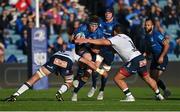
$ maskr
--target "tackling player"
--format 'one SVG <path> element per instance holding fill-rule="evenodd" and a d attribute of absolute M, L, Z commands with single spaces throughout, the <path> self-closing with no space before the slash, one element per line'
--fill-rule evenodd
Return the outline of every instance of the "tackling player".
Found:
<path fill-rule="evenodd" d="M 34 83 L 35 83 L 42 78 L 46 76 L 48 76 L 52 73 L 58 72 L 64 78 L 64 82 L 65 82 L 59 89 L 56 94 L 56 99 L 57 97 L 58 101 L 63 101 L 63 99 L 62 94 L 66 92 L 72 85 L 74 75 L 73 77 L 73 73 L 72 68 L 74 62 L 77 61 L 82 62 L 86 64 L 92 68 L 94 70 L 95 70 L 101 74 L 105 73 L 105 70 L 101 69 L 98 69 L 95 64 L 91 62 L 86 59 L 75 54 L 75 53 L 74 49 L 73 51 L 67 51 L 63 52 L 59 51 L 55 53 L 55 54 L 50 57 L 49 61 L 48 61 L 35 72 L 35 74 L 19 88 L 14 94 L 4 100 L 7 101 L 16 101 L 17 97 L 18 97 L 23 93 L 31 88 Z"/>
<path fill-rule="evenodd" d="M 149 73 L 147 70 L 147 63 L 145 58 L 136 48 L 131 39 L 131 38 L 124 34 L 123 35 L 120 26 L 115 26 L 113 31 L 114 35 L 112 38 L 104 39 L 77 39 L 75 42 L 80 44 L 85 43 L 89 43 L 97 45 L 111 45 L 116 51 L 125 63 L 120 69 L 118 73 L 114 76 L 114 80 L 118 87 L 123 91 L 126 96 L 127 97 L 123 100 L 120 101 L 131 102 L 135 101 L 135 99 L 131 92 L 130 91 L 124 79 L 132 75 L 133 74 L 138 73 L 141 78 L 150 86 L 155 93 L 157 99 L 161 100 L 165 99 L 164 98 L 161 94 L 158 88 L 155 80 L 151 78 Z"/>
<path fill-rule="evenodd" d="M 145 30 L 146 32 L 145 41 L 147 48 L 145 53 L 143 54 L 145 55 L 152 54 L 152 58 L 151 62 L 150 71 L 151 76 L 157 83 L 158 87 L 160 87 L 164 92 L 164 97 L 166 98 L 171 95 L 170 91 L 167 88 L 163 81 L 159 78 L 166 69 L 168 62 L 168 57 L 167 55 L 169 47 L 169 38 L 164 35 L 158 31 L 157 32 L 154 28 L 153 20 L 148 18 L 145 22 Z"/>

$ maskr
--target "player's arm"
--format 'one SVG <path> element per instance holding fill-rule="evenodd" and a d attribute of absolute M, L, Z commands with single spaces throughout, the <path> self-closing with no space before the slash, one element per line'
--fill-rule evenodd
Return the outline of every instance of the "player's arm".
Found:
<path fill-rule="evenodd" d="M 81 43 L 88 43 L 98 45 L 111 45 L 111 42 L 107 39 L 87 39 L 79 38 L 81 39 L 77 39 L 76 38 L 75 43 L 83 44 Z"/>
<path fill-rule="evenodd" d="M 107 75 L 108 75 L 104 69 L 99 69 L 94 62 L 88 60 L 82 57 L 79 59 L 79 61 L 84 63 L 94 70 L 95 71 L 99 73 L 99 74 L 104 76 L 107 77 Z"/>
<path fill-rule="evenodd" d="M 169 38 L 165 38 L 162 43 L 163 45 L 163 49 L 159 58 L 158 62 L 161 63 L 163 62 L 164 56 L 168 53 L 169 47 Z"/>
<path fill-rule="evenodd" d="M 107 77 L 107 75 L 108 75 L 104 69 L 99 69 L 94 62 L 88 60 L 82 57 L 81 57 L 75 53 L 75 50 L 73 50 L 73 54 L 75 58 L 75 60 L 83 63 L 87 65 L 92 69 L 97 72 L 101 75 L 104 75 L 102 76 Z"/>
<path fill-rule="evenodd" d="M 142 52 L 143 56 L 145 56 L 147 59 L 151 54 L 151 53 L 149 49 L 149 45 L 146 39 L 147 38 L 143 39 L 143 43 L 144 43 L 142 48 Z"/>
<path fill-rule="evenodd" d="M 163 51 L 162 51 L 160 56 L 164 57 L 168 52 L 169 48 L 169 38 L 165 38 L 162 43 L 163 45 Z"/>

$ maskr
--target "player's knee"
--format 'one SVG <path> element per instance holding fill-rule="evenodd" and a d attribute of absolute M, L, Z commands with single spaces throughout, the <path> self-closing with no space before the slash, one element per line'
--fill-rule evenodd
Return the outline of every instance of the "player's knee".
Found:
<path fill-rule="evenodd" d="M 87 82 L 89 78 L 90 77 L 84 76 L 80 78 L 82 79 L 81 80 L 85 82 Z"/>
<path fill-rule="evenodd" d="M 91 73 L 90 74 L 87 70 L 82 78 L 81 76 L 81 80 L 85 82 L 87 82 L 90 77 Z"/>
<path fill-rule="evenodd" d="M 114 76 L 113 80 L 116 82 L 119 82 L 123 80 L 123 79 L 127 77 L 125 76 L 119 72 Z"/>
<path fill-rule="evenodd" d="M 117 83 L 119 79 L 117 76 L 118 75 L 114 76 L 113 80 L 115 80 L 113 81 Z"/>
<path fill-rule="evenodd" d="M 41 68 L 36 72 L 38 74 L 39 78 L 42 78 L 46 76 L 46 75 Z"/>
<path fill-rule="evenodd" d="M 69 87 L 73 86 L 72 85 L 74 76 L 73 75 L 69 75 L 64 77 L 65 81 L 65 84 Z"/>

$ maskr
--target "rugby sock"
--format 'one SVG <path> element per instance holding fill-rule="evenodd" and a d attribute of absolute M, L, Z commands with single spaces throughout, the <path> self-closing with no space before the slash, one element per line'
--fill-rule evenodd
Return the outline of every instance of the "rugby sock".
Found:
<path fill-rule="evenodd" d="M 104 78 L 102 75 L 101 80 L 101 87 L 99 91 L 104 91 L 105 86 L 108 78 Z"/>
<path fill-rule="evenodd" d="M 163 81 L 159 79 L 157 83 L 158 87 L 159 87 L 163 90 L 166 90 L 166 87 Z"/>
<path fill-rule="evenodd" d="M 12 95 L 14 95 L 18 96 L 25 92 L 26 91 L 32 87 L 26 82 L 18 89 L 19 90 Z"/>
<path fill-rule="evenodd" d="M 123 92 L 127 97 L 132 96 L 132 95 L 129 89 L 127 88 L 123 90 Z"/>
<path fill-rule="evenodd" d="M 65 84 L 63 84 L 58 91 L 61 95 L 62 94 L 64 93 L 68 90 L 68 86 Z"/>
<path fill-rule="evenodd" d="M 160 93 L 159 89 L 158 88 L 155 92 L 156 95 L 159 95 Z"/>
<path fill-rule="evenodd" d="M 74 89 L 74 93 L 77 93 L 80 89 L 81 88 L 83 87 L 86 82 L 85 82 L 80 79 L 79 78 L 79 83 L 78 87 Z"/>
<path fill-rule="evenodd" d="M 93 71 L 92 78 L 92 87 L 96 88 L 96 84 L 98 75 L 98 73 L 94 72 Z"/>

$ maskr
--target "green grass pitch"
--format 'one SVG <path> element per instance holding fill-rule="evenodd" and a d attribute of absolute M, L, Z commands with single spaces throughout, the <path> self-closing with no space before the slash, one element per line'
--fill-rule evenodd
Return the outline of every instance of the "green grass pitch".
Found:
<path fill-rule="evenodd" d="M 0 101 L 0 111 L 32 111 L 133 111 L 131 110 L 138 111 L 171 111 L 169 110 L 174 111 L 180 110 L 180 88 L 176 88 L 174 87 L 170 88 L 172 95 L 168 100 L 162 101 L 158 101 L 154 100 L 154 93 L 147 87 L 142 88 L 138 87 L 130 87 L 131 92 L 133 93 L 136 98 L 136 102 L 120 102 L 120 99 L 124 98 L 124 96 L 122 92 L 116 87 L 107 86 L 105 92 L 105 97 L 103 101 L 98 101 L 96 100 L 97 92 L 96 93 L 92 98 L 87 98 L 87 93 L 89 89 L 89 87 L 85 87 L 81 89 L 78 95 L 78 102 L 71 102 L 71 90 L 64 94 L 63 96 L 65 100 L 64 102 L 58 102 L 55 98 L 55 94 L 58 88 L 53 88 L 46 90 L 37 90 L 39 91 L 32 90 L 28 91 L 20 96 L 16 102 L 6 102 Z M 15 92 L 16 89 L 0 89 L 0 100 L 4 99 L 6 97 Z"/>

